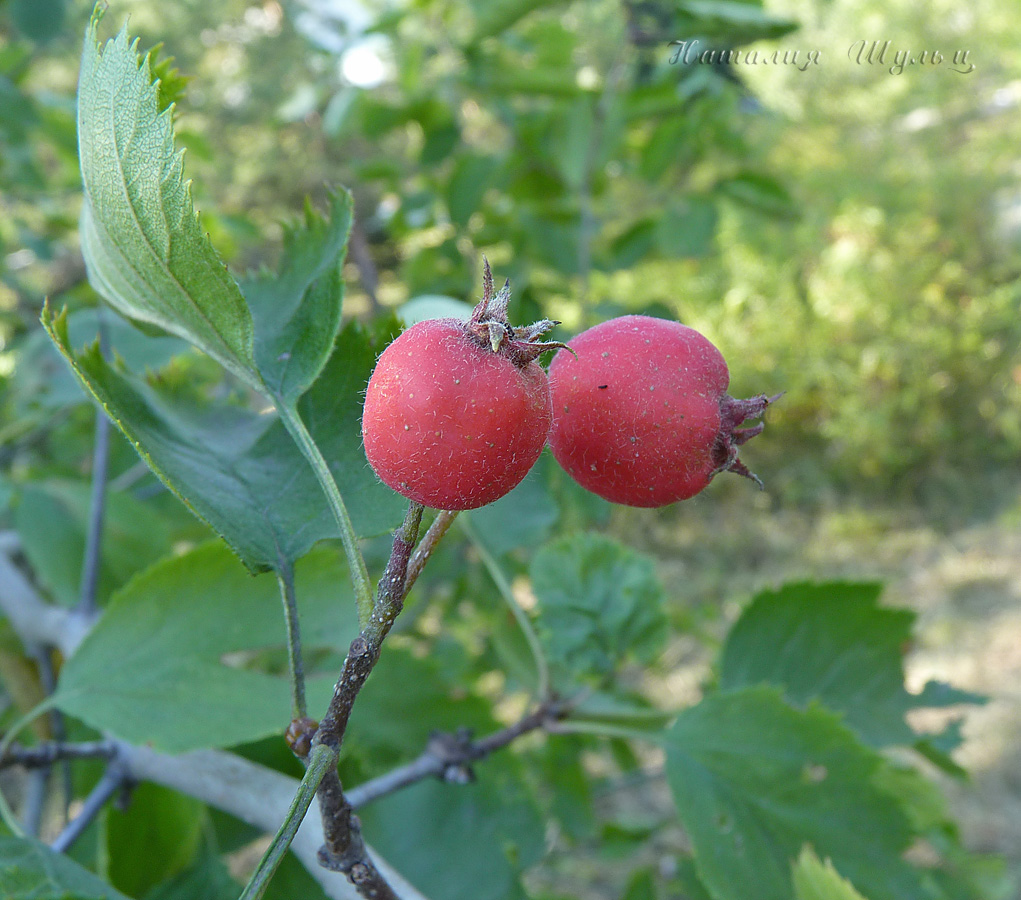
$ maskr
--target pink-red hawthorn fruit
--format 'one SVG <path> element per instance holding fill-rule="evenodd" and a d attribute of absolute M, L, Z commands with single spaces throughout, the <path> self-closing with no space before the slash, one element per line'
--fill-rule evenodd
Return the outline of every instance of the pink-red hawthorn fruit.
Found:
<path fill-rule="evenodd" d="M 535 359 L 548 345 L 537 339 L 555 323 L 546 321 L 515 329 L 507 323 L 508 284 L 495 296 L 487 263 L 484 298 L 468 322 L 452 318 L 428 320 L 414 324 L 389 345 L 379 359 L 368 384 L 362 422 L 363 441 L 368 461 L 379 478 L 395 491 L 428 507 L 447 510 L 471 510 L 495 501 L 517 486 L 536 462 L 546 442 L 552 419 L 547 376 Z"/>
<path fill-rule="evenodd" d="M 747 400 L 735 400 L 726 393 L 730 376 L 725 360 L 713 344 L 696 331 L 677 322 L 643 316 L 626 316 L 607 321 L 576 336 L 554 359 L 548 370 L 554 417 L 549 443 L 556 460 L 581 486 L 612 502 L 639 507 L 658 507 L 691 497 L 703 490 L 718 472 L 729 470 L 757 480 L 738 458 L 738 446 L 762 431 L 763 425 L 740 429 L 742 422 L 759 417 L 776 398 L 763 395 Z"/>

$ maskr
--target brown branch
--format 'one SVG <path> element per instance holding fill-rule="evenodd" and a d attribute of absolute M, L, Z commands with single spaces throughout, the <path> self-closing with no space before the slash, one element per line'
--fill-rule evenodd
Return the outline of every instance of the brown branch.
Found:
<path fill-rule="evenodd" d="M 379 657 L 381 646 L 402 608 L 408 585 L 407 579 L 408 567 L 417 538 L 423 510 L 420 504 L 411 502 L 403 524 L 395 534 L 390 558 L 378 586 L 375 602 L 368 622 L 351 644 L 329 706 L 312 741 L 313 746 L 325 745 L 338 755 L 355 699 Z M 359 821 L 345 795 L 335 766 L 330 767 L 319 787 L 318 796 L 325 841 L 317 856 L 324 867 L 343 873 L 364 896 L 382 900 L 395 900 L 396 896 L 370 858 L 362 836 Z"/>
<path fill-rule="evenodd" d="M 359 808 L 426 778 L 435 777 L 447 782 L 463 784 L 475 780 L 471 765 L 528 733 L 541 729 L 564 718 L 570 710 L 566 703 L 554 700 L 544 703 L 515 723 L 475 742 L 469 729 L 459 729 L 455 734 L 437 733 L 432 735 L 424 751 L 413 761 L 365 783 L 347 792 L 348 803 L 354 808 Z"/>
<path fill-rule="evenodd" d="M 117 754 L 117 744 L 112 741 L 99 741 L 76 743 L 63 743 L 56 740 L 30 747 L 15 745 L 10 747 L 0 762 L 0 769 L 16 766 L 32 769 L 50 767 L 58 761 L 101 758 L 111 759 Z"/>
<path fill-rule="evenodd" d="M 458 515 L 458 511 L 440 511 L 426 532 L 415 551 L 408 565 L 404 589 L 406 595 L 418 578 L 438 543 L 446 533 Z"/>
<path fill-rule="evenodd" d="M 368 298 L 373 312 L 377 312 L 381 307 L 378 299 L 377 292 L 379 278 L 377 269 L 369 247 L 368 241 L 362 228 L 357 221 L 352 224 L 349 240 L 348 249 L 351 259 L 358 271 L 362 287 Z"/>

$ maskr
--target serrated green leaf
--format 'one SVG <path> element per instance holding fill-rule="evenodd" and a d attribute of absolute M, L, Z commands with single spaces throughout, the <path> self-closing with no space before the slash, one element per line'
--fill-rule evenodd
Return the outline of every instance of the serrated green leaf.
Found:
<path fill-rule="evenodd" d="M 538 860 L 543 850 L 544 824 L 537 808 L 525 789 L 523 776 L 511 759 L 493 756 L 478 766 L 478 782 L 465 785 L 446 784 L 436 780 L 421 782 L 359 810 L 366 840 L 388 860 L 400 860 L 401 873 L 427 895 L 452 900 L 501 900 L 512 895 L 520 871 Z"/>
<path fill-rule="evenodd" d="M 203 822 L 203 804 L 192 798 L 158 785 L 144 782 L 133 789 L 130 803 L 126 809 L 111 808 L 106 811 L 103 823 L 105 874 L 113 885 L 130 896 L 141 897 L 161 882 L 181 872 L 194 858 L 199 848 Z"/>
<path fill-rule="evenodd" d="M 188 79 L 173 64 L 175 58 L 162 56 L 163 44 L 159 43 L 153 46 L 146 55 L 151 77 L 154 82 L 158 82 L 159 87 L 158 108 L 160 112 L 170 107 L 183 98 Z"/>
<path fill-rule="evenodd" d="M 200 227 L 183 173 L 183 157 L 174 148 L 172 109 L 160 109 L 159 85 L 154 83 L 147 56 L 142 61 L 124 29 L 100 50 L 97 40 L 98 16 L 94 16 L 86 32 L 78 91 L 79 153 L 84 189 L 80 228 L 82 248 L 91 284 L 123 315 L 154 325 L 190 341 L 250 385 L 261 387 L 254 363 L 252 320 L 241 292 Z"/>
<path fill-rule="evenodd" d="M 648 663 L 655 655 L 666 637 L 666 620 L 662 608 L 663 593 L 652 561 L 605 537 L 592 534 L 578 534 L 555 541 L 535 554 L 530 569 L 533 588 L 539 601 L 539 632 L 552 664 L 575 677 L 607 676 L 629 658 Z"/>
<path fill-rule="evenodd" d="M 285 229 L 283 255 L 278 274 L 264 271 L 240 282 L 241 290 L 250 308 L 255 330 L 254 344 L 256 364 L 263 381 L 273 394 L 291 403 L 305 392 L 324 368 L 339 330 L 344 287 L 341 272 L 352 220 L 352 198 L 348 191 L 342 189 L 331 195 L 329 217 L 324 217 L 306 203 L 304 222 Z"/>
<path fill-rule="evenodd" d="M 918 872 L 901 858 L 911 838 L 911 826 L 896 800 L 873 782 L 884 760 L 856 740 L 837 718 L 816 705 L 802 712 L 786 704 L 775 689 L 760 687 L 713 695 L 681 714 L 666 736 L 667 776 L 680 817 L 691 838 L 700 876 L 716 900 L 792 900 L 791 866 L 806 842 L 831 859 L 839 872 L 861 888 L 873 900 L 935 900 Z"/>
<path fill-rule="evenodd" d="M 336 525 L 316 477 L 277 417 L 227 405 L 199 407 L 160 391 L 158 385 L 147 384 L 107 362 L 94 346 L 76 354 L 70 346 L 65 319 L 45 310 L 43 324 L 78 375 L 161 480 L 222 536 L 251 570 L 278 569 L 282 561 L 298 559 L 318 540 L 337 535 Z M 328 462 L 350 507 L 356 531 L 361 535 L 378 534 L 398 524 L 402 514 L 401 498 L 378 482 L 365 460 L 360 437 L 361 392 L 375 361 L 375 351 L 364 332 L 352 324 L 339 337 L 334 354 L 316 383 L 298 402 L 301 414 Z"/>
<path fill-rule="evenodd" d="M 850 882 L 840 876 L 829 859 L 822 863 L 811 848 L 806 844 L 793 868 L 792 877 L 796 900 L 866 900 L 854 888 Z"/>
<path fill-rule="evenodd" d="M 915 697 L 904 689 L 903 649 L 911 639 L 913 612 L 879 607 L 881 585 L 874 583 L 792 583 L 776 591 L 764 591 L 755 597 L 732 628 L 723 647 L 719 668 L 721 689 L 728 690 L 765 683 L 781 687 L 787 700 L 800 707 L 817 700 L 844 717 L 844 721 L 865 741 L 877 747 L 913 743 L 918 737 L 904 720 L 908 709 L 975 701 L 975 696 L 933 685 Z"/>
<path fill-rule="evenodd" d="M 283 647 L 285 631 L 276 579 L 267 575 L 251 578 L 220 543 L 212 543 L 154 565 L 115 595 L 98 623 L 62 669 L 55 699 L 61 709 L 95 727 L 135 743 L 147 743 L 169 752 L 231 745 L 280 733 L 290 719 L 290 694 L 286 677 L 238 667 L 249 651 Z M 358 630 L 346 569 L 334 549 L 322 547 L 297 565 L 296 582 L 299 611 L 306 646 L 346 647 Z M 310 703 L 326 703 L 332 689 L 332 675 L 309 684 Z"/>
<path fill-rule="evenodd" d="M 0 836 L 0 896 L 7 900 L 130 900 L 126 896 L 64 855 L 57 853 L 38 841 Z"/>
<path fill-rule="evenodd" d="M 911 822 L 913 828 L 937 858 L 928 865 L 927 872 L 941 890 L 940 900 L 1005 900 L 1014 893 L 1002 858 L 975 854 L 964 847 L 959 829 L 952 817 L 949 803 L 938 785 L 915 768 L 895 765 L 891 763 L 881 769 L 876 780 L 877 785 L 897 799 Z"/>

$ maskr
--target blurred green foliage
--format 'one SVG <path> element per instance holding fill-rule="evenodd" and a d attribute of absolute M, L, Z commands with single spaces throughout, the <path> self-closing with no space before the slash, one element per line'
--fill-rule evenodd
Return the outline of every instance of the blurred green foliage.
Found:
<path fill-rule="evenodd" d="M 730 360 L 735 394 L 786 389 L 785 401 L 770 414 L 784 440 L 757 445 L 754 463 L 778 495 L 808 506 L 833 493 L 904 501 L 951 496 L 954 511 L 981 512 L 989 471 L 1015 467 L 1021 450 L 1021 238 L 1017 230 L 1018 52 L 1009 39 L 1009 3 L 986 0 L 974 14 L 916 4 L 786 1 L 774 13 L 735 12 L 732 4 L 617 3 L 566 4 L 433 2 L 381 14 L 358 6 L 214 0 L 172 6 L 136 1 L 128 10 L 145 46 L 159 40 L 192 85 L 175 115 L 204 228 L 227 259 L 255 269 L 284 238 L 280 223 L 308 194 L 324 202 L 326 182 L 350 184 L 355 194 L 357 227 L 346 273 L 354 293 L 346 309 L 365 316 L 425 293 L 472 299 L 482 252 L 514 286 L 519 319 L 550 313 L 574 330 L 624 309 L 678 317 L 710 334 Z M 87 4 L 50 3 L 45 35 L 11 2 L 0 15 L 0 186 L 0 337 L 12 348 L 29 332 L 43 294 L 57 302 L 92 303 L 76 250 L 77 185 L 72 94 Z M 780 46 L 821 51 L 819 66 L 671 66 L 669 40 L 730 29 L 730 43 L 789 32 L 791 20 L 805 23 Z M 971 49 L 974 73 L 919 67 L 898 75 L 847 58 L 864 16 L 898 40 L 893 48 Z M 6 355 L 0 377 L 16 369 L 16 355 Z"/>

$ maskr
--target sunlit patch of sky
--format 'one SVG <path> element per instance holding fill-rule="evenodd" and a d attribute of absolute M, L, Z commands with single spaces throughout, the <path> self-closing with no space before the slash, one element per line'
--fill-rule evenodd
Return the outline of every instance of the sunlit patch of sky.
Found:
<path fill-rule="evenodd" d="M 389 41 L 381 35 L 363 35 L 374 19 L 374 12 L 362 4 L 351 0 L 296 0 L 296 6 L 300 8 L 294 19 L 295 27 L 314 45 L 340 56 L 339 71 L 344 80 L 357 87 L 371 88 L 383 83 L 388 77 Z"/>

